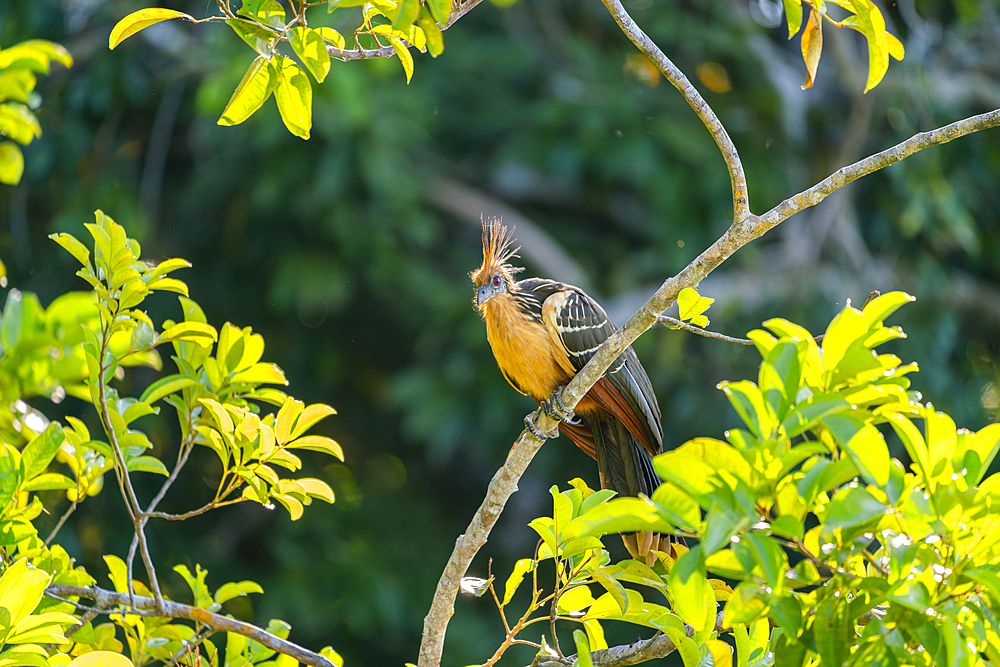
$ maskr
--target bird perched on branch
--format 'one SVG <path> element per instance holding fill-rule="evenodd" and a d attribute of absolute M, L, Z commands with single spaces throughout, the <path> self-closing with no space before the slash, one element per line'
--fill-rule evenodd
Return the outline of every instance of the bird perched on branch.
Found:
<path fill-rule="evenodd" d="M 483 221 L 483 264 L 470 275 L 475 287 L 474 305 L 486 322 L 488 339 L 503 375 L 516 390 L 535 399 L 552 419 L 560 421 L 560 430 L 597 462 L 602 487 L 626 496 L 651 495 L 660 483 L 650 459 L 662 450 L 661 414 L 650 381 L 630 346 L 611 365 L 606 373 L 577 404 L 574 415 L 563 406 L 558 393 L 587 363 L 600 346 L 616 329 L 601 306 L 580 288 L 551 280 L 536 278 L 515 281 L 514 274 L 523 270 L 508 263 L 520 248 L 511 248 L 513 234 L 498 220 Z M 648 532 L 622 536 L 632 557 L 650 560 L 650 550 L 659 548 L 659 536 Z M 527 419 L 528 428 L 539 437 L 546 437 Z"/>

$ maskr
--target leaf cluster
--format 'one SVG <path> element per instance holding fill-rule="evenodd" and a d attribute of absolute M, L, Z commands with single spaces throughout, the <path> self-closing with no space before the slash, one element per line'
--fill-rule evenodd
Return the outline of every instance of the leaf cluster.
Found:
<path fill-rule="evenodd" d="M 218 0 L 220 15 L 198 20 L 187 14 L 175 10 L 158 8 L 143 9 L 128 15 L 115 26 L 109 38 L 109 48 L 113 49 L 126 38 L 161 21 L 178 18 L 194 22 L 223 21 L 257 54 L 237 86 L 218 121 L 219 125 L 230 126 L 240 124 L 255 113 L 273 94 L 282 120 L 289 132 L 303 139 L 309 139 L 312 123 L 312 86 L 306 70 L 318 84 L 322 84 L 331 69 L 331 56 L 347 57 L 349 50 L 363 58 L 372 53 L 378 57 L 380 49 L 389 48 L 399 59 L 409 84 L 414 67 L 411 47 L 436 57 L 444 51 L 442 28 L 447 26 L 453 9 L 451 0 L 331 0 L 327 2 L 305 3 L 288 2 L 290 12 L 277 0 L 247 0 L 234 12 L 228 0 Z M 326 4 L 328 14 L 339 8 L 362 7 L 361 22 L 350 36 L 352 47 L 340 32 L 330 26 L 309 27 L 306 15 L 308 8 Z M 280 53 L 279 46 L 287 44 L 297 60 Z"/>
<path fill-rule="evenodd" d="M 263 636 L 284 640 L 292 628 L 278 619 L 252 639 L 227 629 L 225 651 L 207 638 L 220 629 L 215 618 L 230 599 L 264 591 L 253 581 L 226 584 L 209 594 L 204 568 L 174 567 L 190 589 L 196 622 L 180 622 L 169 614 L 135 606 L 136 595 L 165 603 L 143 529 L 151 518 L 182 519 L 233 503 L 253 501 L 269 507 L 278 502 L 297 520 L 315 497 L 333 503 L 334 493 L 322 479 L 283 477 L 303 467 L 297 451 L 311 450 L 343 459 L 339 445 L 327 437 L 310 434 L 310 429 L 335 411 L 327 405 L 307 405 L 268 385 L 287 385 L 282 370 L 261 360 L 265 343 L 260 335 L 227 323 L 217 331 L 189 296 L 187 285 L 169 274 L 190 264 L 177 258 L 149 264 L 141 258 L 141 247 L 112 219 L 97 210 L 94 223 L 85 225 L 93 240 L 89 247 L 67 233 L 51 236 L 82 265 L 77 274 L 91 285 L 93 292 L 65 294 L 43 310 L 35 296 L 11 290 L 0 318 L 0 393 L 3 397 L 0 465 L 0 665 L 48 666 L 141 665 L 152 662 L 219 665 L 285 665 L 289 658 L 256 640 Z M 99 594 L 94 609 L 47 591 L 50 584 L 85 592 L 98 582 L 52 540 L 80 503 L 103 490 L 104 474 L 112 471 L 133 523 L 134 541 L 128 556 L 104 555 L 114 592 L 128 596 L 132 605 L 103 605 Z M 217 453 L 221 467 L 214 495 L 202 506 L 177 516 L 155 510 L 185 465 L 194 446 L 205 446 Z M 171 471 L 137 424 L 145 416 L 158 413 L 164 403 L 177 414 L 181 442 Z M 95 438 L 82 420 L 67 416 L 68 428 L 23 401 L 36 396 L 60 399 L 68 395 L 91 402 L 105 433 Z M 121 395 L 115 386 L 127 367 L 142 365 L 162 372 L 161 350 L 170 346 L 177 371 L 154 380 L 138 398 Z M 154 322 L 140 306 L 155 291 L 177 292 L 184 320 Z M 134 472 L 149 472 L 166 477 L 154 499 L 141 505 L 130 481 Z M 70 505 L 46 540 L 40 537 L 36 521 L 64 496 Z M 138 549 L 147 573 L 146 583 L 134 576 L 132 563 Z M 108 614 L 110 622 L 96 624 L 94 616 Z M 261 405 L 272 405 L 276 411 L 261 416 Z M 339 660 L 331 648 L 322 654 L 335 663 Z"/>
<path fill-rule="evenodd" d="M 542 540 L 534 560 L 519 562 L 508 581 L 501 608 L 509 603 L 523 576 L 544 559 L 555 558 L 557 577 L 551 596 L 533 591 L 531 607 L 551 604 L 551 619 L 582 623 L 590 651 L 606 648 L 597 626 L 604 620 L 626 621 L 666 632 L 687 664 L 727 664 L 838 665 L 976 665 L 999 660 L 1000 534 L 996 530 L 996 496 L 1000 475 L 985 476 L 1000 446 L 1000 425 L 992 424 L 975 433 L 956 428 L 953 421 L 909 389 L 909 376 L 917 367 L 874 348 L 904 336 L 901 328 L 884 326 L 884 319 L 913 297 L 897 291 L 874 298 L 859 311 L 849 305 L 832 320 L 820 344 L 802 327 L 778 318 L 749 334 L 763 358 L 757 380 L 720 383 L 745 427 L 726 432 L 726 440 L 699 437 L 653 460 L 663 483 L 650 498 L 609 498 L 609 491 L 591 492 L 576 479 L 568 492 L 553 488 L 554 514 L 530 523 Z M 676 534 L 688 542 L 658 553 L 653 568 L 633 560 L 611 565 L 598 537 L 611 533 L 645 530 Z M 891 455 L 887 439 L 897 437 L 911 460 L 909 469 Z M 540 647 L 547 658 L 563 659 L 557 645 Z M 721 632 L 733 632 L 736 652 L 718 639 Z M 645 599 L 635 585 L 658 594 L 656 603 Z"/>
<path fill-rule="evenodd" d="M 53 61 L 70 68 L 73 63 L 72 56 L 63 46 L 46 40 L 31 39 L 0 50 L 0 137 L 6 137 L 0 144 L 0 183 L 15 185 L 19 183 L 24 169 L 24 160 L 20 145 L 27 145 L 41 134 L 41 127 L 33 110 L 40 106 L 41 98 L 35 90 L 38 74 L 48 74 Z"/>
<path fill-rule="evenodd" d="M 816 77 L 816 72 L 822 52 L 823 40 L 822 28 L 824 20 L 834 26 L 854 29 L 863 35 L 867 41 L 869 64 L 865 93 L 877 86 L 887 72 L 890 56 L 898 61 L 903 59 L 905 51 L 902 42 L 886 30 L 885 20 L 879 8 L 870 0 L 783 0 L 790 40 L 796 35 L 802 26 L 803 2 L 809 7 L 809 13 L 800 40 L 802 56 L 807 70 L 807 81 L 802 85 L 803 89 L 812 87 Z M 828 12 L 830 4 L 847 11 L 847 16 L 840 20 L 833 19 Z"/>

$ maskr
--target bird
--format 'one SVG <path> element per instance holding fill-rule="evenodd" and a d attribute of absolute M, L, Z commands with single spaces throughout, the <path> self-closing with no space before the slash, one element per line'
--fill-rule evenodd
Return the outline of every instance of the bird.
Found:
<path fill-rule="evenodd" d="M 513 230 L 503 225 L 500 219 L 482 220 L 483 264 L 469 275 L 474 285 L 473 306 L 485 321 L 488 340 L 503 376 L 516 390 L 534 399 L 580 449 L 597 461 L 601 487 L 615 491 L 620 496 L 650 496 L 660 483 L 651 459 L 662 451 L 663 436 L 660 410 L 650 380 L 631 346 L 617 357 L 606 372 L 570 412 L 561 402 L 560 390 L 579 372 L 616 328 L 603 308 L 580 288 L 550 279 L 532 278 L 516 281 L 514 275 L 524 270 L 509 264 L 521 247 L 513 247 Z M 621 535 L 631 557 L 653 563 L 661 536 L 648 532 Z M 538 437 L 554 437 L 541 433 L 527 417 L 527 427 Z"/>

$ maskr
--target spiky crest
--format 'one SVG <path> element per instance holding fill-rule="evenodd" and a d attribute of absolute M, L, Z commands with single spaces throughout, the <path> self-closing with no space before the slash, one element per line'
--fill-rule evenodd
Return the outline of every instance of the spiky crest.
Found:
<path fill-rule="evenodd" d="M 507 261 L 516 256 L 520 246 L 510 249 L 513 241 L 513 228 L 509 229 L 503 225 L 500 218 L 494 218 L 489 220 L 482 219 L 483 263 L 478 269 L 470 274 L 472 281 L 478 285 L 484 284 L 495 274 L 499 273 L 511 284 L 514 274 L 524 270 L 513 266 Z"/>

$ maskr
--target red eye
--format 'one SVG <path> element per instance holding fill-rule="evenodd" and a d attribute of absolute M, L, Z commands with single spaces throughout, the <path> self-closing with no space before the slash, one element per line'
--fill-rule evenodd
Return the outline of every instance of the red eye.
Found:
<path fill-rule="evenodd" d="M 497 287 L 501 284 L 501 280 L 499 276 L 493 276 L 492 281 L 493 286 Z"/>

